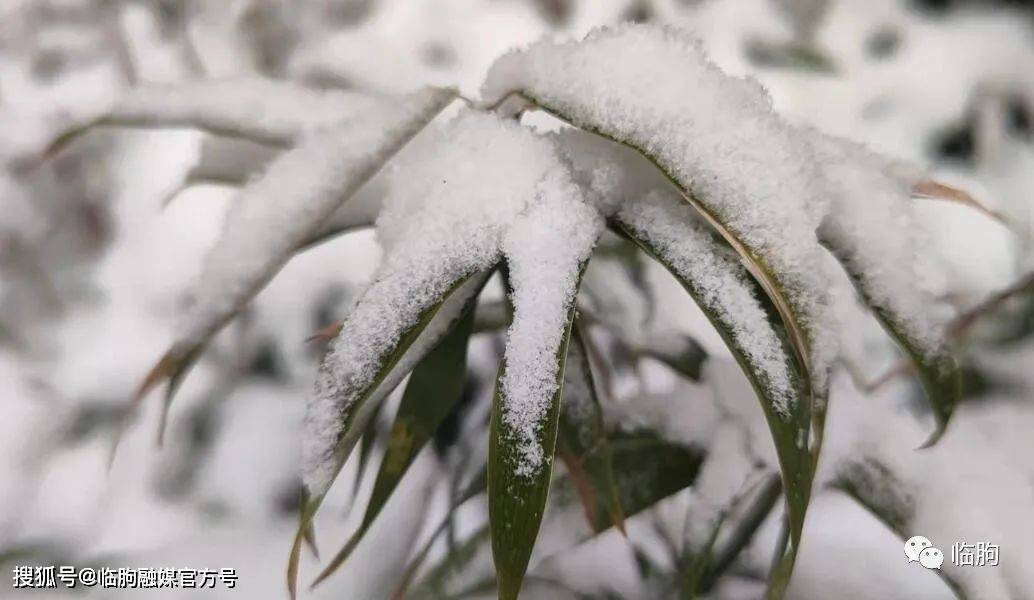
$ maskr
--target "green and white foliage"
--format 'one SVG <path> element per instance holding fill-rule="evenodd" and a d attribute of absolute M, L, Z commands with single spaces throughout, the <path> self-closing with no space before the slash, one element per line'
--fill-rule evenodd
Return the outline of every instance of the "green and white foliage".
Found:
<path fill-rule="evenodd" d="M 457 498 L 457 505 L 487 492 L 490 542 L 498 575 L 485 584 L 502 598 L 518 597 L 543 519 L 565 498 L 550 499 L 550 488 L 574 490 L 593 536 L 694 483 L 705 452 L 605 421 L 614 351 L 597 347 L 600 333 L 633 359 L 655 358 L 694 380 L 707 357 L 690 338 L 673 339 L 648 292 L 632 307 L 607 299 L 611 285 L 643 290 L 640 271 L 655 262 L 674 277 L 714 327 L 753 387 L 775 448 L 775 463 L 734 481 L 700 489 L 699 522 L 688 526 L 680 588 L 688 598 L 709 587 L 740 551 L 782 491 L 787 525 L 768 586 L 768 597 L 783 597 L 798 551 L 822 440 L 839 324 L 830 296 L 846 279 L 831 268 L 837 258 L 869 307 L 908 356 L 926 391 L 937 423 L 931 444 L 943 433 L 959 393 L 959 375 L 919 272 L 910 190 L 920 175 L 844 141 L 790 124 L 774 113 L 767 92 L 755 81 L 728 76 L 710 61 L 697 41 L 680 30 L 640 25 L 597 30 L 581 41 L 537 44 L 499 59 L 490 71 L 481 98 L 440 117 L 457 94 L 434 88 L 398 98 L 313 90 L 272 82 L 211 82 L 138 90 L 93 123 L 58 138 L 55 149 L 94 126 L 192 127 L 264 148 L 236 164 L 213 150 L 197 176 L 244 184 L 200 276 L 175 341 L 141 387 L 139 397 L 166 379 L 171 392 L 214 335 L 246 305 L 295 253 L 337 231 L 372 225 L 383 250 L 382 263 L 329 343 L 307 405 L 302 474 L 308 492 L 288 570 L 293 590 L 304 539 L 312 542 L 313 517 L 382 401 L 411 373 L 372 504 L 362 526 L 319 577 L 328 577 L 344 562 L 413 460 L 458 401 L 471 332 L 506 331 L 488 427 L 487 476 Z M 479 323 L 475 306 L 487 282 L 497 273 L 507 293 L 493 323 Z M 568 125 L 561 133 L 542 134 L 519 118 L 531 110 L 547 112 Z M 721 463 L 705 464 L 703 481 L 715 481 Z M 470 543 L 489 543 L 477 533 Z"/>

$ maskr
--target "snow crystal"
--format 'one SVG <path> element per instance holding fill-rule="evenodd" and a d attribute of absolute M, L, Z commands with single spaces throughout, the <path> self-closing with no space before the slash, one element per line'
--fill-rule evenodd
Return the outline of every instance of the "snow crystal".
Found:
<path fill-rule="evenodd" d="M 803 322 L 813 342 L 813 372 L 821 380 L 835 350 L 826 295 L 829 285 L 823 272 L 813 267 L 822 260 L 815 232 L 826 209 L 826 195 L 815 189 L 818 177 L 810 145 L 791 127 L 772 113 L 770 97 L 756 82 L 727 76 L 708 60 L 694 38 L 677 30 L 646 25 L 634 25 L 594 31 L 584 41 L 559 44 L 545 41 L 499 59 L 490 72 L 483 93 L 488 102 L 516 90 L 570 118 L 576 124 L 636 146 L 648 154 L 764 260 Z"/>
<path fill-rule="evenodd" d="M 377 234 L 385 250 L 385 258 L 369 288 L 361 296 L 328 353 L 309 404 L 305 469 L 307 485 L 316 492 L 329 485 L 335 468 L 331 460 L 343 423 L 363 389 L 372 382 L 382 361 L 408 329 L 463 276 L 492 267 L 505 251 L 512 262 L 511 233 L 545 225 L 533 238 L 561 231 L 553 245 L 565 246 L 555 257 L 536 255 L 534 265 L 518 260 L 512 271 L 523 273 L 523 281 L 535 280 L 536 290 L 549 280 L 538 277 L 549 272 L 549 266 L 570 256 L 580 230 L 571 227 L 572 219 L 596 212 L 580 202 L 569 202 L 547 211 L 541 207 L 560 203 L 557 193 L 580 199 L 579 192 L 567 175 L 552 143 L 517 124 L 486 114 L 464 112 L 448 125 L 427 135 L 421 152 L 410 152 L 391 173 L 383 211 L 377 222 Z M 526 323 L 537 317 L 534 305 L 524 300 L 516 312 L 524 316 L 517 337 L 517 373 L 539 377 L 532 369 L 540 366 L 522 345 L 537 342 L 519 332 L 536 334 L 539 327 L 549 327 L 551 322 Z M 569 285 L 560 293 L 563 307 L 569 305 L 575 274 L 568 283 L 562 273 L 554 276 L 554 286 Z M 519 386 L 512 400 L 518 411 L 526 411 L 528 392 Z M 584 243 L 576 258 L 584 260 L 592 243 Z M 545 349 L 555 356 L 557 346 Z"/>
<path fill-rule="evenodd" d="M 760 374 L 763 385 L 770 390 L 776 412 L 785 418 L 789 416 L 789 402 L 794 392 L 791 376 L 787 368 L 789 360 L 781 340 L 772 327 L 768 316 L 750 284 L 749 275 L 733 256 L 725 253 L 711 237 L 709 232 L 696 223 L 692 208 L 673 195 L 655 191 L 634 202 L 627 203 L 618 215 L 619 220 L 648 241 L 674 270 L 690 284 L 695 297 L 705 311 L 714 315 L 731 333 L 733 340 Z"/>
<path fill-rule="evenodd" d="M 113 105 L 102 119 L 116 123 L 179 126 L 193 125 L 218 132 L 226 132 L 276 143 L 288 143 L 302 134 L 378 111 L 388 99 L 360 93 L 334 90 L 317 90 L 282 81 L 253 78 L 239 79 L 209 80 L 184 84 L 153 84 L 135 88 Z"/>
<path fill-rule="evenodd" d="M 226 218 L 221 236 L 208 255 L 191 302 L 181 319 L 179 348 L 188 349 L 202 343 L 220 327 L 272 277 L 300 244 L 308 240 L 334 210 L 360 187 L 389 158 L 450 100 L 448 93 L 431 90 L 418 93 L 400 102 L 385 102 L 337 126 L 313 134 L 272 163 L 265 175 L 251 183 L 240 192 Z"/>
<path fill-rule="evenodd" d="M 538 441 L 544 419 L 557 388 L 557 356 L 561 349 L 568 313 L 573 304 L 581 269 L 603 229 L 603 220 L 597 211 L 582 201 L 580 191 L 566 174 L 554 172 L 552 177 L 542 182 L 537 204 L 514 222 L 506 234 L 503 245 L 510 269 L 514 315 L 508 334 L 505 357 L 506 369 L 501 382 L 503 395 L 502 418 L 508 430 L 514 432 L 520 459 L 515 471 L 518 476 L 531 477 L 549 460 Z"/>

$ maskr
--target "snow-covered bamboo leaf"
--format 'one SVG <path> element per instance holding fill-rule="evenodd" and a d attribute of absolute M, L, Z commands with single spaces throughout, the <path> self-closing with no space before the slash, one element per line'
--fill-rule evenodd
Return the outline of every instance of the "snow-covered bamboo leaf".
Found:
<path fill-rule="evenodd" d="M 500 599 L 513 599 L 518 595 L 542 519 L 550 484 L 563 389 L 564 371 L 578 287 L 586 262 L 602 231 L 602 218 L 593 208 L 582 202 L 578 189 L 568 180 L 546 189 L 539 202 L 518 218 L 507 231 L 503 243 L 512 291 L 513 321 L 508 331 L 505 355 L 494 396 L 490 428 L 488 473 L 489 505 L 493 550 Z"/>
<path fill-rule="evenodd" d="M 592 367 L 586 347 L 585 333 L 579 319 L 575 321 L 564 369 L 563 398 L 560 415 L 557 454 L 564 462 L 581 498 L 590 527 L 594 528 L 602 521 L 596 513 L 600 504 L 606 507 L 609 518 L 620 530 L 624 531 L 624 515 L 614 475 L 611 451 L 604 426 L 603 413 L 592 371 Z"/>
<path fill-rule="evenodd" d="M 820 240 L 840 262 L 864 301 L 890 336 L 908 356 L 924 389 L 935 418 L 936 428 L 923 446 L 930 446 L 940 438 L 961 395 L 961 377 L 959 368 L 945 342 L 945 323 L 934 319 L 935 295 L 923 287 L 915 237 L 917 228 L 909 198 L 911 187 L 907 180 L 893 175 L 893 165 L 851 142 L 810 132 L 831 184 L 840 187 L 832 202 L 835 209 L 827 214 L 819 230 Z"/>
<path fill-rule="evenodd" d="M 492 67 L 483 93 L 489 102 L 514 94 L 561 119 L 632 148 L 650 160 L 677 187 L 683 197 L 731 245 L 770 298 L 784 324 L 792 348 L 813 381 L 812 393 L 823 398 L 835 347 L 826 276 L 819 267 L 823 255 L 814 235 L 826 206 L 810 144 L 771 111 L 771 99 L 757 83 L 727 76 L 708 60 L 697 41 L 684 32 L 660 27 L 637 25 L 597 30 L 581 41 L 565 43 L 540 42 L 523 51 L 504 56 Z"/>
<path fill-rule="evenodd" d="M 616 227 L 669 270 L 693 298 L 720 335 L 751 382 L 766 418 L 777 452 L 784 482 L 784 492 L 792 525 L 794 546 L 798 544 L 810 495 L 813 474 L 808 442 L 810 426 L 811 400 L 806 370 L 792 349 L 779 321 L 766 308 L 764 295 L 743 267 L 711 239 L 704 230 L 694 224 L 689 208 L 669 195 L 655 192 L 624 208 L 615 219 Z"/>
<path fill-rule="evenodd" d="M 282 267 L 300 245 L 309 241 L 324 225 L 328 217 L 377 172 L 379 168 L 451 101 L 452 93 L 446 90 L 428 89 L 401 100 L 380 102 L 361 114 L 354 114 L 346 121 L 308 137 L 297 147 L 274 161 L 265 174 L 242 190 L 228 214 L 220 237 L 208 254 L 200 277 L 194 287 L 189 306 L 181 318 L 175 341 L 138 390 L 134 403 L 164 379 L 175 379 L 181 375 L 211 337 L 233 317 Z"/>
<path fill-rule="evenodd" d="M 435 431 L 459 400 L 462 394 L 466 365 L 467 344 L 473 327 L 474 311 L 468 306 L 458 324 L 442 340 L 414 369 L 407 384 L 389 435 L 388 444 L 374 483 L 361 524 L 312 584 L 317 584 L 337 570 L 347 559 L 381 511 L 419 452 L 433 436 Z"/>
<path fill-rule="evenodd" d="M 322 364 L 317 382 L 317 389 L 311 398 L 306 414 L 307 435 L 304 447 L 305 461 L 303 473 L 308 496 L 302 508 L 300 522 L 288 563 L 288 587 L 293 598 L 296 591 L 298 561 L 304 533 L 376 408 L 401 381 L 454 327 L 487 281 L 490 272 L 484 271 L 462 277 L 456 281 L 441 280 L 441 273 L 427 273 L 430 279 L 417 278 L 412 271 L 404 270 L 400 273 L 386 272 L 363 293 Z"/>
<path fill-rule="evenodd" d="M 248 139 L 262 144 L 285 148 L 307 133 L 378 110 L 385 99 L 372 95 L 348 91 L 311 89 L 292 82 L 258 78 L 195 81 L 175 84 L 147 84 L 131 89 L 93 120 L 61 133 L 51 143 L 43 155 L 51 156 L 87 132 L 98 127 L 157 128 L 191 128 L 222 136 Z"/>

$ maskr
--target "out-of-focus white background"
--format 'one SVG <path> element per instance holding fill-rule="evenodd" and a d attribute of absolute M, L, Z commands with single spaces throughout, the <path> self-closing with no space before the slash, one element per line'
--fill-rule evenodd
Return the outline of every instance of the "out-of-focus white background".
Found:
<path fill-rule="evenodd" d="M 93 132 L 41 166 L 37 156 L 56 132 L 87 119 L 132 84 L 247 75 L 287 78 L 315 86 L 398 93 L 426 84 L 453 85 L 475 99 L 487 68 L 502 53 L 545 36 L 579 38 L 595 26 L 650 20 L 692 30 L 722 69 L 760 79 L 785 117 L 867 143 L 878 151 L 925 166 L 936 179 L 965 190 L 1009 219 L 1011 230 L 967 207 L 919 199 L 932 287 L 958 307 L 971 306 L 1034 269 L 1034 3 L 947 0 L 115 0 L 4 0 L 0 6 L 0 537 L 1 597 L 11 596 L 10 569 L 19 563 L 237 569 L 237 590 L 161 591 L 167 597 L 285 598 L 285 562 L 297 519 L 301 415 L 319 353 L 304 339 L 341 314 L 377 264 L 379 251 L 372 232 L 352 233 L 297 256 L 216 343 L 187 380 L 172 410 L 165 447 L 154 446 L 159 399 L 152 397 L 132 424 L 109 471 L 108 453 L 124 404 L 171 339 L 173 319 L 233 196 L 233 187 L 205 183 L 179 190 L 204 141 L 202 133 L 183 130 Z M 1034 301 L 1008 305 L 1010 344 L 990 334 L 966 347 L 967 396 L 941 446 L 915 453 L 928 427 L 914 383 L 901 377 L 867 395 L 838 373 L 827 436 L 831 458 L 868 448 L 896 461 L 920 482 L 928 536 L 947 553 L 953 541 L 999 543 L 1002 565 L 964 573 L 992 598 L 1034 598 L 1034 348 L 1031 333 Z M 811 510 L 791 599 L 951 598 L 936 575 L 903 560 L 900 541 L 846 496 L 819 493 Z M 352 561 L 307 598 L 385 598 L 446 495 L 436 476 L 450 455 L 427 450 Z M 715 357 L 701 385 L 682 384 L 656 364 L 619 387 L 624 403 L 652 394 L 684 397 L 671 435 L 703 436 L 717 396 L 738 396 L 753 404 L 747 384 L 701 316 L 664 272 L 649 273 L 670 323 L 700 339 Z M 639 581 L 631 543 L 612 531 L 533 571 L 554 574 L 586 594 L 610 590 L 622 598 L 651 597 Z M 858 329 L 842 332 L 851 361 L 871 381 L 896 361 L 870 321 L 858 316 Z M 317 524 L 326 553 L 357 523 L 359 511 L 349 511 L 355 474 L 349 465 Z M 497 341 L 478 338 L 471 351 L 475 369 L 493 374 Z M 768 523 L 744 561 L 765 564 L 777 529 Z M 630 527 L 630 538 L 649 533 L 647 516 Z M 753 597 L 728 585 L 714 597 Z M 305 557 L 303 582 L 315 574 L 315 561 Z M 30 589 L 24 597 L 67 596 Z M 94 588 L 89 597 L 106 598 L 116 592 Z"/>

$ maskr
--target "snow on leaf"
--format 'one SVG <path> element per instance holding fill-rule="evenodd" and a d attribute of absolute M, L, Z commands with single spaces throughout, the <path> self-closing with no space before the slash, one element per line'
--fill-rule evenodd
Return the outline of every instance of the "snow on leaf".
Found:
<path fill-rule="evenodd" d="M 895 167 L 858 144 L 809 131 L 833 193 L 832 207 L 819 229 L 820 239 L 841 263 L 866 303 L 889 334 L 909 357 L 915 367 L 935 417 L 936 429 L 925 444 L 930 446 L 942 435 L 961 393 L 961 378 L 959 368 L 945 345 L 945 323 L 933 317 L 936 299 L 933 293 L 924 287 L 916 232 L 919 227 L 913 215 L 909 182 L 893 175 Z"/>
<path fill-rule="evenodd" d="M 903 480 L 889 465 L 872 456 L 860 455 L 855 460 L 842 463 L 834 479 L 830 482 L 830 486 L 843 492 L 852 498 L 890 529 L 903 541 L 916 534 L 917 506 L 911 483 Z M 958 599 L 986 597 L 982 591 L 967 589 L 967 581 L 946 569 L 934 569 Z"/>
<path fill-rule="evenodd" d="M 469 302 L 478 295 L 488 278 L 490 270 L 464 276 L 421 310 L 414 304 L 408 308 L 417 312 L 409 326 L 393 329 L 394 342 L 381 338 L 356 340 L 356 344 L 365 344 L 368 352 L 375 352 L 377 347 L 385 346 L 378 358 L 361 357 L 362 364 L 373 372 L 341 382 L 342 386 L 352 385 L 354 389 L 343 388 L 341 392 L 348 402 L 343 402 L 332 396 L 322 396 L 326 386 L 335 383 L 335 375 L 330 369 L 330 355 L 324 358 L 317 380 L 317 390 L 310 398 L 306 413 L 307 434 L 303 441 L 303 473 L 307 499 L 303 504 L 300 521 L 289 560 L 287 577 L 290 596 L 295 598 L 298 563 L 302 541 L 331 484 L 345 462 L 379 405 L 428 353 L 449 333 L 469 307 Z M 339 345 L 344 338 L 380 335 L 358 326 L 348 330 L 348 325 L 361 308 L 367 317 L 379 313 L 391 320 L 391 290 L 377 289 L 376 281 L 360 298 L 335 343 Z M 394 298 L 407 303 L 407 293 L 416 294 L 412 288 L 403 286 L 393 291 L 402 295 Z M 425 294 L 417 303 L 427 300 L 426 290 L 419 290 Z"/>
<path fill-rule="evenodd" d="M 575 296 L 585 264 L 603 228 L 603 218 L 582 200 L 580 190 L 564 172 L 555 172 L 541 183 L 537 203 L 517 218 L 504 236 L 503 247 L 509 268 L 514 314 L 508 333 L 503 366 L 494 395 L 489 452 L 488 486 L 492 542 L 500 598 L 517 598 L 541 523 L 548 493 L 559 418 L 566 355 L 574 313 Z"/>
<path fill-rule="evenodd" d="M 784 491 L 791 519 L 794 545 L 798 545 L 811 490 L 812 474 L 811 458 L 807 444 L 810 427 L 811 405 L 806 370 L 799 362 L 776 318 L 767 312 L 762 302 L 763 294 L 744 268 L 730 255 L 726 255 L 707 233 L 693 222 L 690 208 L 671 195 L 656 191 L 633 203 L 627 204 L 616 217 L 617 226 L 672 273 L 694 299 L 722 337 L 753 386 L 767 420 L 777 452 L 784 482 Z"/>
<path fill-rule="evenodd" d="M 541 421 L 555 392 L 559 389 L 556 356 L 564 335 L 566 315 L 573 303 L 581 270 L 602 230 L 603 222 L 599 214 L 580 200 L 580 192 L 571 181 L 556 178 L 543 191 L 543 202 L 521 216 L 507 232 L 503 242 L 513 288 L 514 317 L 507 336 L 504 374 L 501 378 L 502 418 L 507 430 L 514 435 L 521 460 L 515 465 L 519 476 L 533 476 L 549 457 L 537 441 Z"/>
<path fill-rule="evenodd" d="M 550 142 L 519 126 L 490 115 L 466 112 L 444 127 L 431 133 L 422 152 L 414 152 L 398 166 L 389 184 L 390 191 L 377 224 L 377 234 L 386 254 L 372 285 L 364 292 L 326 357 L 308 410 L 306 481 L 314 492 L 326 491 L 337 467 L 328 461 L 354 403 L 380 368 L 380 360 L 427 306 L 438 300 L 453 283 L 471 273 L 491 268 L 502 255 L 509 232 L 518 227 L 529 211 L 547 218 L 574 208 L 555 223 L 569 222 L 573 215 L 596 214 L 582 203 L 577 189 L 567 176 Z M 541 265 L 527 265 L 533 272 L 524 276 L 534 279 Z M 563 203 L 547 214 L 541 208 Z M 542 231 L 542 236 L 557 232 L 555 228 Z M 552 246 L 565 246 L 562 241 L 553 241 Z M 591 244 L 581 250 L 587 256 Z"/>
<path fill-rule="evenodd" d="M 772 405 L 772 410 L 784 419 L 788 419 L 798 398 L 792 375 L 792 353 L 788 353 L 763 306 L 749 275 L 732 256 L 725 253 L 694 220 L 691 208 L 680 202 L 673 195 L 655 191 L 632 203 L 626 205 L 617 216 L 617 221 L 634 239 L 662 261 L 683 283 L 708 315 L 730 339 L 730 345 L 743 354 L 750 373 L 764 391 L 763 395 Z"/>
<path fill-rule="evenodd" d="M 771 112 L 770 99 L 758 83 L 726 76 L 705 57 L 696 40 L 676 30 L 650 26 L 624 26 L 592 32 L 584 41 L 560 44 L 544 42 L 501 58 L 491 69 L 484 91 L 488 102 L 515 91 L 564 120 L 632 147 L 651 159 L 683 191 L 684 195 L 734 247 L 770 295 L 819 390 L 825 389 L 826 372 L 836 349 L 827 297 L 828 284 L 822 271 L 815 268 L 822 256 L 814 234 L 825 210 L 810 146 L 788 125 Z"/>
<path fill-rule="evenodd" d="M 467 345 L 473 326 L 474 312 L 472 302 L 465 309 L 465 314 L 456 326 L 413 370 L 398 408 L 383 458 L 360 526 L 314 582 L 313 586 L 330 575 L 342 565 L 361 540 L 392 494 L 419 452 L 433 436 L 438 427 L 459 400 L 462 393 L 466 363 Z"/>
<path fill-rule="evenodd" d="M 298 246 L 310 240 L 333 212 L 353 194 L 393 155 L 452 100 L 451 92 L 429 88 L 400 101 L 384 102 L 352 120 L 314 134 L 272 163 L 266 173 L 241 191 L 227 215 L 221 235 L 206 257 L 204 267 L 191 295 L 190 304 L 181 316 L 174 343 L 158 365 L 165 365 L 159 377 L 149 377 L 138 393 L 136 402 L 163 378 L 175 378 L 189 361 L 283 266 Z"/>

